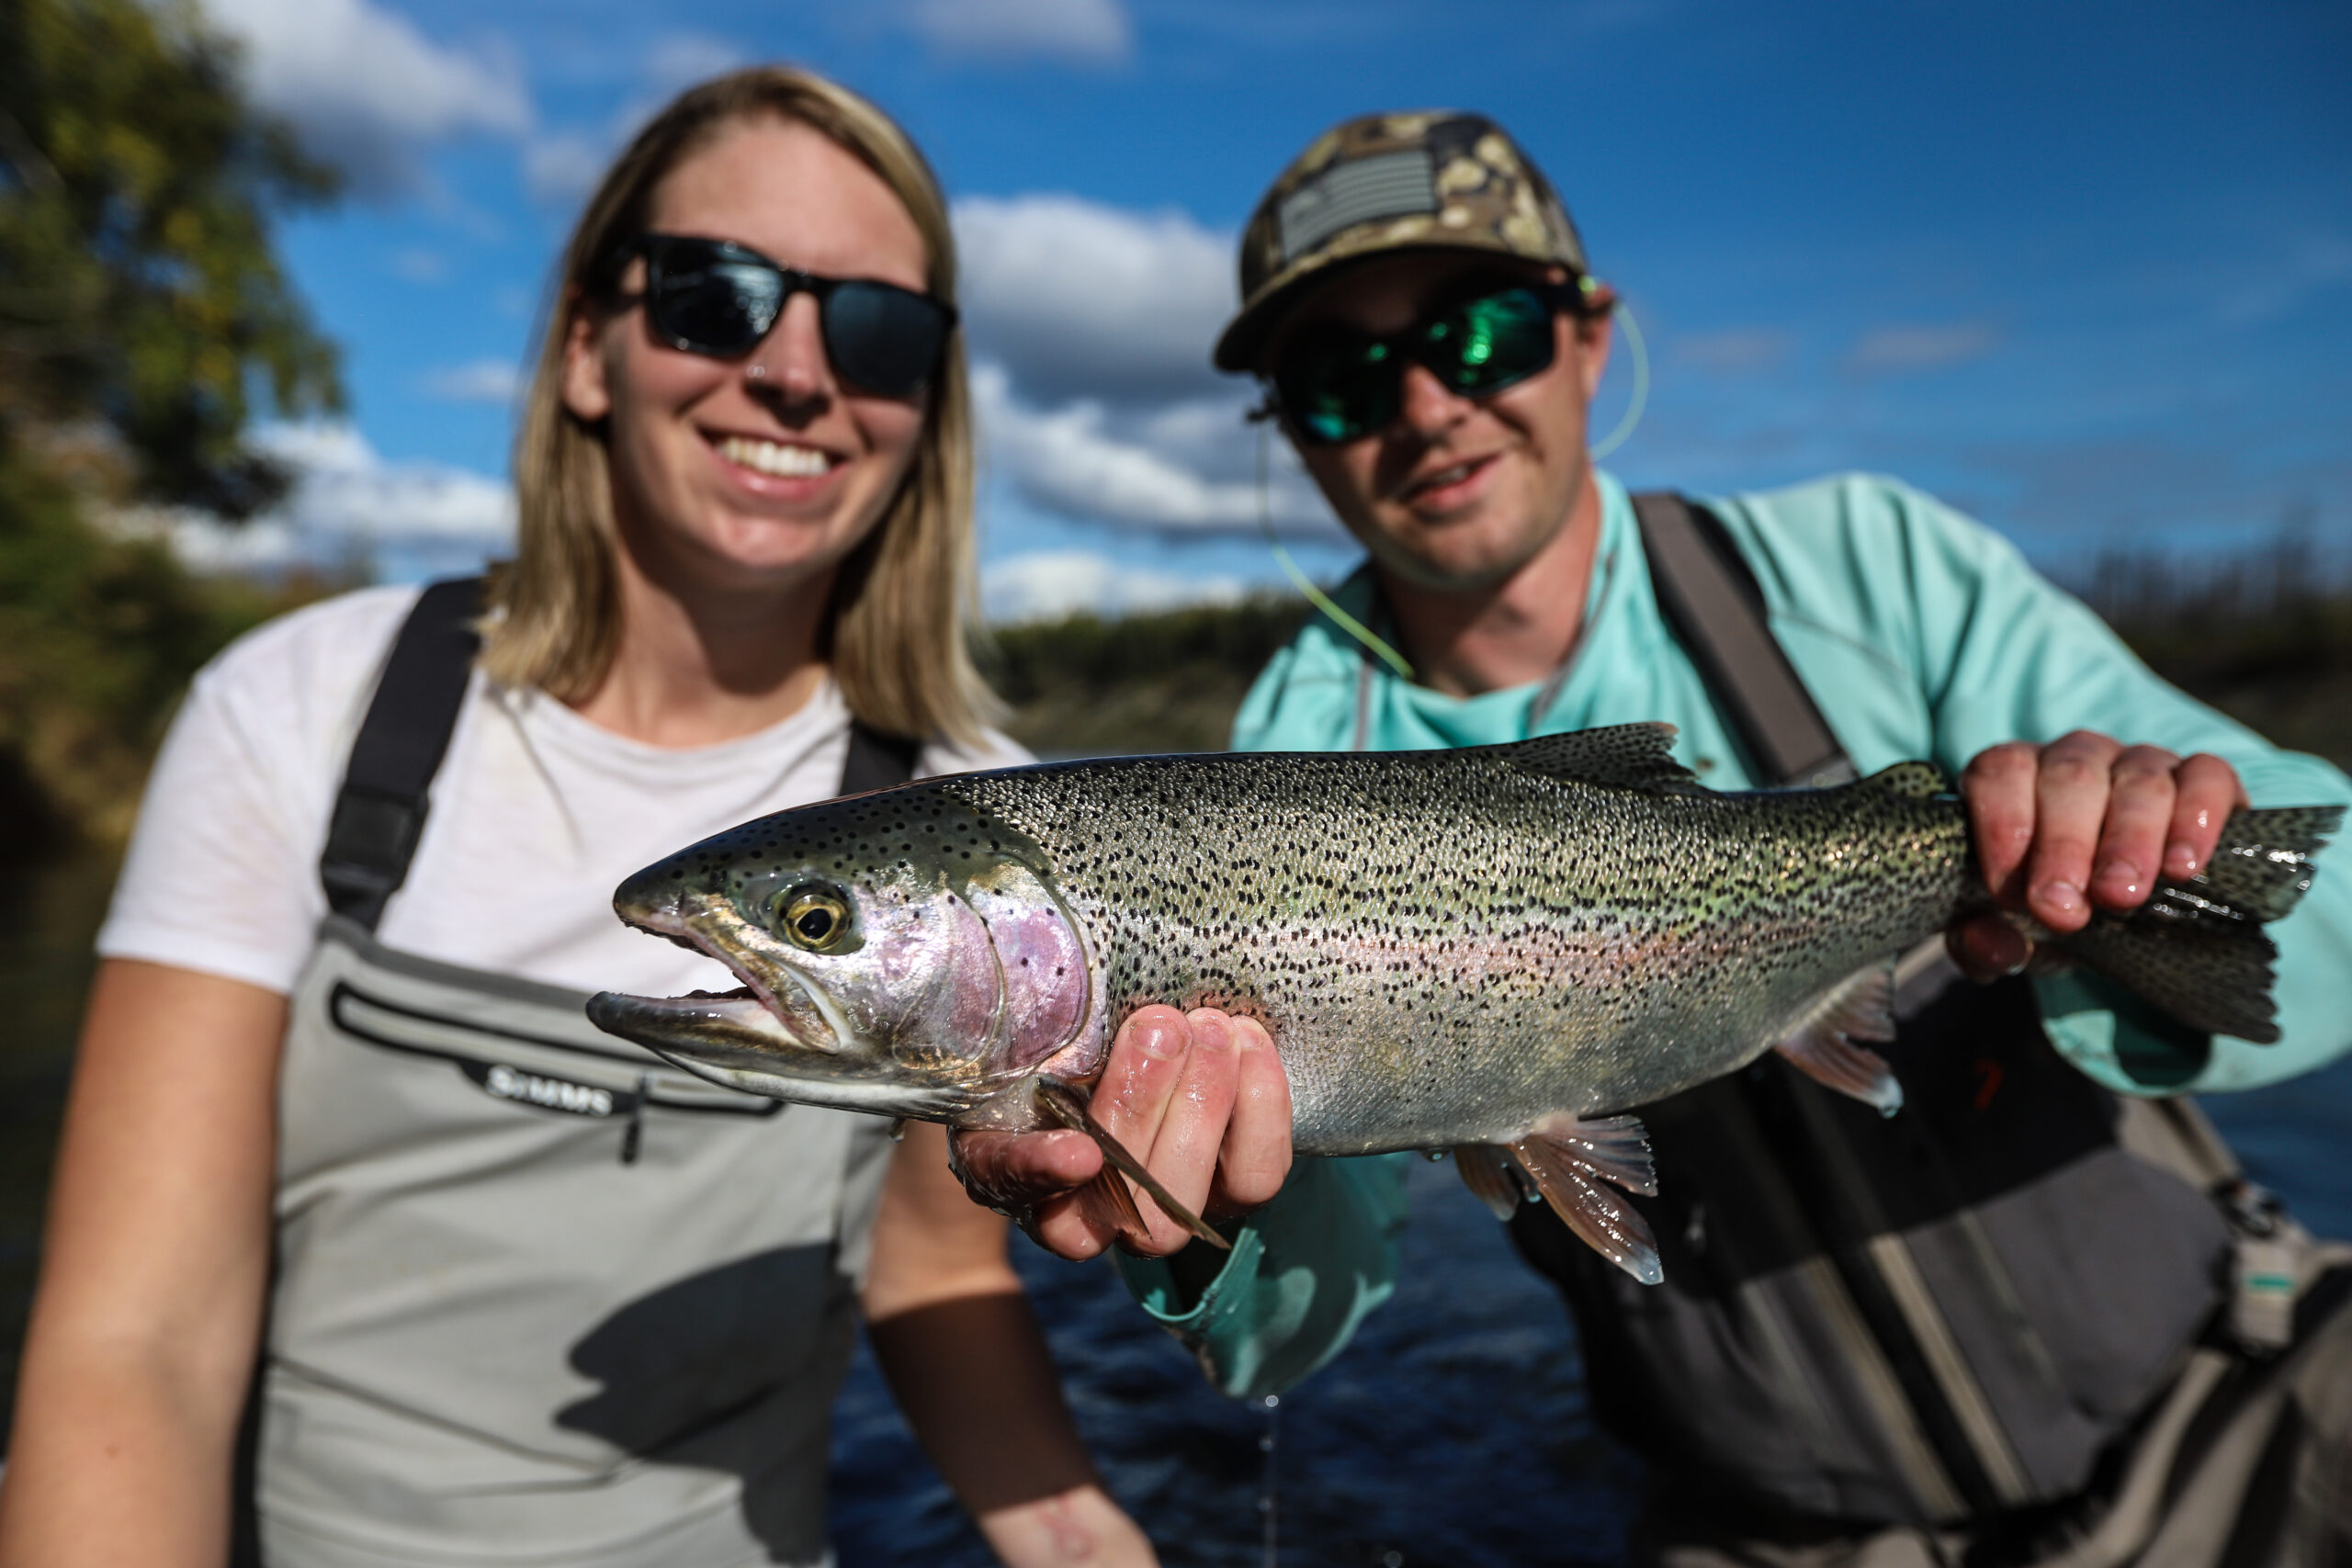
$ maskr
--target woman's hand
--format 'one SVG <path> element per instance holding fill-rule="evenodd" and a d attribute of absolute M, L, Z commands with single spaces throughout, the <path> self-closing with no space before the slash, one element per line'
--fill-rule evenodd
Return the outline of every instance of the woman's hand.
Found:
<path fill-rule="evenodd" d="M 1239 1217 L 1275 1196 L 1290 1168 L 1292 1108 L 1289 1090 L 1273 1043 L 1261 1023 L 1204 1007 L 1186 1015 L 1166 1005 L 1141 1008 L 1123 1022 L 1091 1100 L 1094 1117 L 1182 1202 L 1211 1222 Z M 1079 1190 L 1102 1168 L 1100 1148 L 1082 1132 L 1051 1131 L 1023 1134 L 959 1132 L 954 1135 L 957 1168 L 974 1199 L 1019 1216 L 1025 1230 L 1046 1249 L 1074 1260 L 1095 1257 L 1119 1237 L 1109 1214 L 1096 1212 Z M 1149 1237 L 1125 1240 L 1129 1249 L 1149 1257 L 1174 1253 L 1192 1238 L 1139 1192 L 1136 1202 L 1149 1227 Z"/>
<path fill-rule="evenodd" d="M 2230 812 L 2249 803 L 2233 766 L 2210 753 L 2182 758 L 2159 747 L 2125 745 L 2106 736 L 2078 730 L 2045 746 L 2016 741 L 1987 749 L 1971 761 L 1961 779 L 1983 875 L 1997 902 L 2061 934 L 2081 930 L 2098 908 L 2125 914 L 2148 899 L 2158 878 L 2184 879 L 2203 870 L 2211 858 Z M 2032 942 L 1998 914 L 1981 914 L 1954 925 L 1946 940 L 1957 964 L 1980 982 L 2018 971 L 2032 955 Z"/>

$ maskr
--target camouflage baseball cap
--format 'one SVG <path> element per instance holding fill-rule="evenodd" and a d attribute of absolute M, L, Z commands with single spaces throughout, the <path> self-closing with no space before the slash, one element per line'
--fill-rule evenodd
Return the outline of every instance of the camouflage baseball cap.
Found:
<path fill-rule="evenodd" d="M 1304 282 L 1336 264 L 1386 250 L 1454 247 L 1488 251 L 1566 267 L 1579 276 L 1587 271 L 1584 248 L 1569 216 L 1544 175 L 1499 126 L 1481 116 L 1452 110 L 1370 115 L 1345 121 L 1317 138 L 1278 176 L 1257 207 L 1241 239 L 1239 270 L 1243 307 L 1220 336 L 1213 357 L 1217 368 L 1238 372 L 1253 368 L 1266 334 Z"/>

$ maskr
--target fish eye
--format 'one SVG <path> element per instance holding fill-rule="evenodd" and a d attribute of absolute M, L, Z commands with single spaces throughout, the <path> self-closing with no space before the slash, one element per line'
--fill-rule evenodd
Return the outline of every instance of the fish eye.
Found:
<path fill-rule="evenodd" d="M 809 951 L 823 951 L 836 944 L 850 927 L 848 904 L 835 890 L 822 886 L 805 886 L 789 890 L 775 900 L 783 934 L 797 945 Z"/>

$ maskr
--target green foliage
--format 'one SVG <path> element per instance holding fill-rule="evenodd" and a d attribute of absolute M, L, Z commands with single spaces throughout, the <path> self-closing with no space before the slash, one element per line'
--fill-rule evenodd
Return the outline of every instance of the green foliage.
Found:
<path fill-rule="evenodd" d="M 240 96 L 233 56 L 182 0 L 0 0 L 0 858 L 17 858 L 64 834 L 119 837 L 164 719 L 194 669 L 235 633 L 310 591 L 305 583 L 283 592 L 196 578 L 158 540 L 100 523 L 133 500 L 195 505 L 233 517 L 249 514 L 282 491 L 284 477 L 243 444 L 257 400 L 294 416 L 339 407 L 334 348 L 314 330 L 270 251 L 270 213 L 332 197 L 334 175 L 302 157 L 284 128 L 254 113 Z"/>
<path fill-rule="evenodd" d="M 1255 672 L 1304 625 L 1308 606 L 1288 596 L 1263 595 L 1227 606 L 1201 606 L 1108 620 L 1090 614 L 1001 628 L 982 655 L 982 669 L 1015 711 L 1008 731 L 1031 749 L 1054 756 L 1222 750 L 1233 714 Z"/>
<path fill-rule="evenodd" d="M 110 537 L 86 524 L 79 497 L 46 466 L 0 449 L 0 860 L 20 859 L 69 834 L 113 840 L 125 833 L 146 764 L 189 674 L 232 637 L 316 591 L 300 581 L 276 588 L 196 578 L 158 541 Z"/>
<path fill-rule="evenodd" d="M 270 251 L 268 213 L 332 197 L 335 175 L 301 155 L 286 128 L 251 110 L 238 90 L 233 52 L 184 4 L 152 9 L 133 0 L 0 0 L 0 440 L 28 424 L 105 424 L 123 444 L 137 494 L 243 517 L 277 496 L 282 478 L 242 443 L 257 390 L 288 415 L 330 411 L 341 405 L 334 347 L 317 333 Z"/>

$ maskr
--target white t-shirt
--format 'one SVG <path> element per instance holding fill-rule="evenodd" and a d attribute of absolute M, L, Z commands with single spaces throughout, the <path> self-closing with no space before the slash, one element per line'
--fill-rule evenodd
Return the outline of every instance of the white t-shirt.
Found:
<path fill-rule="evenodd" d="M 624 926 L 611 911 L 611 893 L 627 875 L 695 840 L 753 817 L 835 795 L 847 750 L 850 715 L 830 679 L 798 713 L 762 731 L 715 746 L 667 750 L 605 731 L 540 692 L 497 687 L 477 672 L 435 783 L 416 857 L 377 931 L 386 945 L 426 957 L 570 987 L 669 994 L 733 983 L 718 963 Z M 352 742 L 414 588 L 362 590 L 288 615 L 243 637 L 199 672 L 160 754 L 97 948 L 103 956 L 146 960 L 223 976 L 288 993 L 327 909 L 317 865 Z M 926 747 L 917 771 L 926 774 L 1016 764 L 1029 758 L 1008 739 L 991 733 L 983 750 Z"/>

